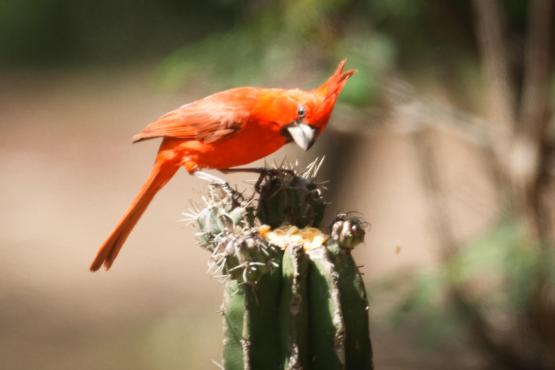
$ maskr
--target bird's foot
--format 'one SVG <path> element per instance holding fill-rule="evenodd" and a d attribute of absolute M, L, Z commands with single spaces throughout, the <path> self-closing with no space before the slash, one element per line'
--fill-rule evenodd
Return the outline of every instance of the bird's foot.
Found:
<path fill-rule="evenodd" d="M 219 171 L 225 174 L 232 173 L 239 173 L 243 172 L 248 173 L 256 173 L 261 174 L 266 173 L 271 170 L 270 169 L 262 167 L 245 167 L 241 168 L 234 168 L 222 169 Z"/>
<path fill-rule="evenodd" d="M 261 185 L 264 179 L 270 176 L 275 176 L 286 173 L 290 175 L 295 176 L 295 171 L 291 169 L 281 168 L 252 167 L 234 168 L 222 169 L 219 171 L 225 174 L 230 173 L 238 173 L 242 172 L 251 173 L 256 173 L 260 175 L 254 186 L 256 192 L 260 192 Z"/>
<path fill-rule="evenodd" d="M 233 199 L 236 200 L 241 197 L 240 193 L 239 193 L 232 188 L 228 182 L 223 179 L 219 177 L 206 172 L 201 171 L 197 171 L 193 174 L 200 179 L 220 188 L 229 196 Z"/>
<path fill-rule="evenodd" d="M 218 185 L 225 186 L 227 183 L 228 187 L 230 185 L 225 180 L 221 178 L 206 172 L 201 171 L 197 171 L 193 173 L 196 177 L 204 181 L 206 181 L 212 184 L 216 184 Z"/>

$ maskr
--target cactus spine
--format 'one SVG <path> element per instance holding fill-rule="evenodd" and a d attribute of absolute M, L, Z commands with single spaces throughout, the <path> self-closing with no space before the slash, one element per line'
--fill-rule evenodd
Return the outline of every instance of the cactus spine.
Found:
<path fill-rule="evenodd" d="M 316 229 L 323 218 L 325 205 L 320 186 L 314 181 L 320 162 L 315 162 L 301 175 L 291 168 L 274 169 L 262 174 L 255 189 L 258 195 L 247 200 L 243 195 L 222 186 L 212 186 L 205 208 L 190 215 L 199 229 L 198 238 L 202 246 L 212 253 L 209 263 L 211 271 L 225 278 L 225 290 L 222 310 L 224 325 L 223 367 L 227 370 L 271 370 L 275 369 L 302 370 L 372 370 L 372 352 L 368 326 L 368 303 L 362 279 L 350 252 L 364 237 L 364 222 L 351 215 L 338 215 L 331 228 L 331 236 Z"/>

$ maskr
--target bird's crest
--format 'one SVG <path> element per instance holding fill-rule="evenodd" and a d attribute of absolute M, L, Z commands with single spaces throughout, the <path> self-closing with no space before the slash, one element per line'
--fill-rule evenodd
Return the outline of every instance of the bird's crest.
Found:
<path fill-rule="evenodd" d="M 339 64 L 334 74 L 329 77 L 327 81 L 326 81 L 315 90 L 320 95 L 326 98 L 336 98 L 341 91 L 346 82 L 356 71 L 354 70 L 343 71 L 345 65 L 348 60 L 344 59 Z"/>

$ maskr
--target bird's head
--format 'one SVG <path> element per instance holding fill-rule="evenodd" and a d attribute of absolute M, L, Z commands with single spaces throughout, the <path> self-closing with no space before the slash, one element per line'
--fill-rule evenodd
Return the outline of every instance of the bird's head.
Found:
<path fill-rule="evenodd" d="M 342 59 L 333 75 L 319 87 L 303 94 L 296 99 L 297 103 L 297 111 L 295 121 L 286 126 L 286 134 L 300 147 L 304 150 L 308 150 L 314 143 L 319 133 L 323 131 L 335 106 L 338 97 L 346 82 L 356 72 L 353 70 L 343 71 L 346 61 Z"/>

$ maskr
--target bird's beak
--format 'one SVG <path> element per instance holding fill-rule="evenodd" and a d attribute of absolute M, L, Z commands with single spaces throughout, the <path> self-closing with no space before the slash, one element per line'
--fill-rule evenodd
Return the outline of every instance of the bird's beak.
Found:
<path fill-rule="evenodd" d="M 293 123 L 286 128 L 293 141 L 302 149 L 306 151 L 310 149 L 314 143 L 316 139 L 316 129 L 315 129 L 308 125 L 303 123 Z"/>

